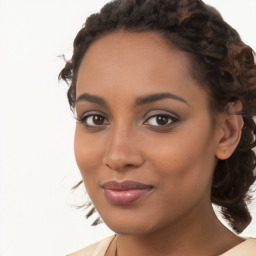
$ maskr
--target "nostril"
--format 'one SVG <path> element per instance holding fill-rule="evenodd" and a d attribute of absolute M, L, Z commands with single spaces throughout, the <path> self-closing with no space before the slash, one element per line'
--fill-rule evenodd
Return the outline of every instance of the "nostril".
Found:
<path fill-rule="evenodd" d="M 114 169 L 108 164 L 106 164 L 107 167 L 111 169 Z"/>
<path fill-rule="evenodd" d="M 112 170 L 119 171 L 123 170 L 127 168 L 133 168 L 137 166 L 133 164 L 122 164 L 124 165 L 120 164 L 116 164 L 112 163 L 114 164 L 105 163 L 106 166 Z"/>
<path fill-rule="evenodd" d="M 122 147 L 115 146 L 117 145 L 116 143 L 114 148 L 113 144 L 112 143 L 112 147 L 107 151 L 103 160 L 103 164 L 109 168 L 110 169 L 116 171 L 121 171 L 126 169 L 130 169 L 138 167 L 142 165 L 144 161 L 144 159 L 141 153 L 138 149 L 138 148 L 134 149 L 134 146 L 131 150 L 128 145 Z"/>

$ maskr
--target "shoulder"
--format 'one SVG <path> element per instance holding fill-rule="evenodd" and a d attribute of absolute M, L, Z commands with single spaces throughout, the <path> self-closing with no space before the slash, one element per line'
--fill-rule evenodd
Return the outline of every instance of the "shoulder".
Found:
<path fill-rule="evenodd" d="M 232 248 L 228 251 L 220 256 L 255 256 L 256 254 L 256 239 L 254 238 L 248 238 L 243 242 Z"/>
<path fill-rule="evenodd" d="M 66 255 L 69 256 L 104 256 L 105 253 L 112 240 L 114 239 L 115 235 L 113 235 L 100 241 L 90 245 L 80 250 L 73 253 Z"/>

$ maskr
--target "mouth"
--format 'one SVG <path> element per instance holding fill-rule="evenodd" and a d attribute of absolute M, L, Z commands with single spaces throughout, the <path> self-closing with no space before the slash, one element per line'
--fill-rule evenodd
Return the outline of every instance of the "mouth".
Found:
<path fill-rule="evenodd" d="M 117 205 L 128 205 L 133 203 L 146 196 L 153 188 L 153 186 L 151 185 L 144 184 L 139 182 L 131 181 L 118 182 L 116 181 L 110 181 L 108 182 L 107 182 L 102 185 L 106 199 L 111 203 Z"/>

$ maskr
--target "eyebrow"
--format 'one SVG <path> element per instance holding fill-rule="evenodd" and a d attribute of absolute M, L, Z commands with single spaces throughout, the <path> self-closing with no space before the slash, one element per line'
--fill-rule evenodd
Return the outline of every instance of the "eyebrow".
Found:
<path fill-rule="evenodd" d="M 76 99 L 75 103 L 76 103 L 80 101 L 86 101 L 94 103 L 99 105 L 106 106 L 107 104 L 107 102 L 102 98 L 98 96 L 89 94 L 87 93 L 83 93 L 85 94 L 82 94 Z"/>
<path fill-rule="evenodd" d="M 187 101 L 184 99 L 174 94 L 165 92 L 165 93 L 150 94 L 148 95 L 142 96 L 137 98 L 135 102 L 135 105 L 141 106 L 142 105 L 147 104 L 160 100 L 169 98 L 175 100 L 182 102 L 188 105 Z"/>
<path fill-rule="evenodd" d="M 161 93 L 151 94 L 143 96 L 138 97 L 135 101 L 135 105 L 139 106 L 152 103 L 156 101 L 164 99 L 168 99 L 168 98 L 182 102 L 188 105 L 187 101 L 184 99 L 174 94 L 165 92 L 166 93 Z M 106 101 L 101 97 L 94 95 L 89 94 L 87 93 L 83 93 L 76 99 L 75 103 L 82 101 L 86 101 L 94 103 L 99 105 L 106 106 L 108 105 Z"/>

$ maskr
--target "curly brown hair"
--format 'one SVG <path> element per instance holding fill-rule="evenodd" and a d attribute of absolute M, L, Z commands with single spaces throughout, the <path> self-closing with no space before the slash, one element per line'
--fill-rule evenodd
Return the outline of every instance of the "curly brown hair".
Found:
<path fill-rule="evenodd" d="M 77 76 L 80 64 L 89 46 L 96 40 L 108 34 L 121 30 L 133 32 L 156 31 L 178 48 L 189 53 L 192 63 L 191 74 L 210 95 L 210 108 L 216 112 L 225 112 L 228 103 L 239 99 L 243 106 L 241 113 L 235 113 L 242 115 L 244 122 L 241 139 L 238 146 L 230 158 L 225 160 L 219 160 L 214 173 L 211 196 L 211 202 L 221 207 L 222 214 L 237 233 L 241 233 L 251 221 L 251 217 L 247 207 L 250 198 L 248 193 L 256 178 L 254 173 L 256 156 L 253 150 L 255 143 L 256 125 L 253 118 L 256 114 L 256 67 L 252 49 L 243 43 L 238 33 L 222 19 L 221 15 L 212 7 L 205 4 L 200 0 L 115 0 L 105 5 L 100 12 L 92 15 L 88 18 L 74 40 L 73 56 L 66 64 L 59 75 L 59 79 L 63 79 L 71 85 L 68 91 L 68 99 L 72 110 L 75 106 Z"/>

